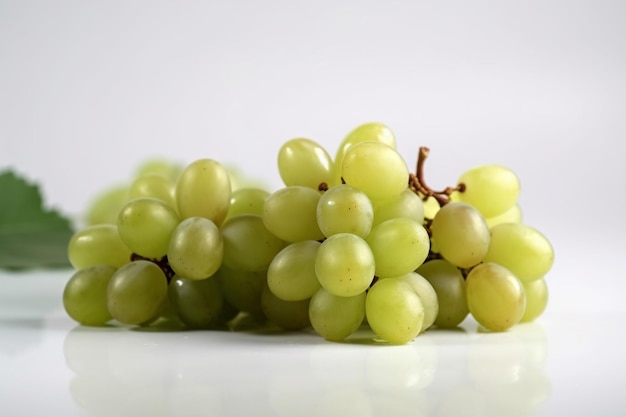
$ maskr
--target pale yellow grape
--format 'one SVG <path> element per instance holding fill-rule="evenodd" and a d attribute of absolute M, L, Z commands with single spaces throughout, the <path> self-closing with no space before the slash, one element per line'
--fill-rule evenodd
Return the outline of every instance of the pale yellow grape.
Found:
<path fill-rule="evenodd" d="M 529 282 L 545 276 L 551 268 L 554 260 L 554 251 L 551 244 L 543 234 L 531 226 L 519 223 L 504 223 L 491 228 L 491 240 L 487 254 L 483 259 L 487 262 L 495 262 L 511 270 L 516 277 L 525 282 Z"/>
<path fill-rule="evenodd" d="M 129 201 L 129 187 L 126 185 L 118 185 L 110 188 L 97 195 L 89 205 L 86 211 L 86 222 L 88 225 L 101 224 L 117 224 L 118 215 L 123 206 Z"/>
<path fill-rule="evenodd" d="M 317 241 L 307 240 L 290 244 L 279 252 L 274 258 L 269 266 L 267 273 L 267 281 L 269 288 L 276 297 L 288 301 L 298 301 L 310 298 L 318 291 L 321 286 L 317 278 L 315 270 L 315 261 L 317 253 L 321 243 Z"/>
<path fill-rule="evenodd" d="M 372 226 L 374 215 L 372 204 L 367 195 L 358 189 L 346 184 L 342 184 L 331 188 L 322 194 L 317 206 L 316 215 L 318 225 L 324 236 L 328 237 L 334 234 L 341 233 L 352 233 L 364 238 L 369 234 Z"/>
<path fill-rule="evenodd" d="M 124 324 L 142 324 L 157 319 L 167 304 L 168 288 L 166 276 L 159 266 L 152 262 L 143 260 L 139 260 L 128 263 L 116 271 L 109 282 L 107 292 L 107 306 L 113 318 Z"/>
<path fill-rule="evenodd" d="M 371 231 L 366 240 L 374 255 L 375 263 L 375 274 L 380 277 L 391 277 L 405 274 L 413 271 L 421 265 L 428 255 L 430 243 L 428 233 L 421 223 L 415 220 L 401 217 L 384 221 L 377 226 Z"/>
<path fill-rule="evenodd" d="M 460 270 L 456 267 L 445 260 L 437 259 L 426 262 L 415 271 L 425 278 L 431 284 L 437 295 L 439 312 L 434 322 L 435 326 L 441 328 L 453 328 L 458 326 L 467 316 L 469 312 L 467 305 L 466 292 L 466 283 Z"/>
<path fill-rule="evenodd" d="M 510 209 L 499 215 L 493 217 L 485 218 L 487 223 L 490 228 L 502 223 L 522 223 L 522 212 L 520 206 L 516 204 L 510 208 Z"/>
<path fill-rule="evenodd" d="M 403 280 L 395 278 L 379 279 L 369 290 L 366 297 L 366 318 L 371 329 L 382 339 L 393 344 L 404 344 L 414 339 L 419 333 L 422 328 L 424 319 L 424 310 L 421 300 L 410 284 Z"/>
<path fill-rule="evenodd" d="M 174 195 L 175 183 L 170 179 L 158 174 L 144 174 L 144 175 L 137 177 L 131 184 L 129 188 L 129 196 L 131 200 L 138 197 L 153 197 L 162 200 L 172 207 L 176 209 L 176 203 Z"/>
<path fill-rule="evenodd" d="M 466 278 L 467 301 L 469 310 L 476 321 L 488 330 L 497 331 L 503 331 L 520 322 L 526 307 L 526 295 L 521 281 L 507 268 L 492 262 L 485 262 L 472 269 Z"/>
<path fill-rule="evenodd" d="M 332 177 L 332 159 L 326 150 L 319 144 L 311 139 L 303 138 L 294 138 L 284 143 L 279 150 L 278 157 L 278 168 L 281 179 L 286 186 L 292 186 L 296 185 L 309 187 L 318 190 L 321 183 L 329 185 Z"/>
<path fill-rule="evenodd" d="M 377 122 L 367 122 L 356 127 L 344 138 L 338 148 L 335 159 L 340 161 L 350 147 L 358 143 L 369 141 L 373 141 L 382 143 L 394 148 L 396 147 L 396 142 L 395 137 L 391 129 L 383 123 Z"/>
<path fill-rule="evenodd" d="M 434 219 L 434 218 L 441 207 L 438 201 L 433 197 L 429 197 L 425 200 L 423 200 L 424 210 L 424 217 L 431 220 Z"/>
<path fill-rule="evenodd" d="M 460 191 L 456 190 L 453 190 L 448 196 L 450 202 L 462 202 L 460 195 L 461 194 Z"/>
<path fill-rule="evenodd" d="M 263 313 L 268 320 L 285 330 L 299 330 L 310 326 L 309 313 L 309 308 L 310 298 L 297 301 L 289 301 L 281 299 L 275 296 L 269 288 L 265 286 L 261 294 L 261 305 Z"/>
<path fill-rule="evenodd" d="M 433 325 L 439 313 L 439 306 L 437 294 L 433 286 L 426 278 L 415 272 L 411 272 L 394 278 L 400 279 L 408 283 L 417 294 L 419 297 L 424 309 L 424 318 L 422 327 L 420 332 L 423 332 Z"/>
<path fill-rule="evenodd" d="M 130 201 L 122 208 L 118 218 L 118 231 L 122 240 L 131 251 L 143 257 L 159 259 L 167 254 L 170 237 L 180 221 L 175 209 L 171 207 L 161 200 L 149 197 L 142 197 Z"/>
<path fill-rule="evenodd" d="M 176 184 L 175 193 L 178 211 L 182 219 L 193 217 L 204 217 L 212 221 L 219 226 L 223 223 L 229 208 L 231 196 L 231 186 L 229 172 L 218 162 L 211 159 L 199 159 L 188 165 L 181 173 Z"/>
<path fill-rule="evenodd" d="M 374 216 L 373 227 L 387 220 L 400 217 L 406 217 L 417 221 L 422 224 L 424 220 L 424 204 L 419 196 L 408 187 L 406 190 L 396 196 L 383 200 L 372 201 Z"/>
<path fill-rule="evenodd" d="M 434 254 L 439 254 L 439 251 L 436 245 L 436 243 L 431 236 L 430 241 L 430 251 Z"/>
<path fill-rule="evenodd" d="M 544 278 L 542 278 L 529 282 L 522 282 L 526 295 L 526 308 L 524 314 L 521 319 L 521 322 L 531 322 L 541 315 L 544 311 L 547 305 L 549 297 L 548 287 Z"/>
<path fill-rule="evenodd" d="M 285 242 L 278 238 L 270 231 L 265 226 L 260 216 L 251 214 L 243 214 L 231 218 L 224 224 L 221 230 L 224 248 L 223 262 L 228 268 L 247 271 L 259 271 L 267 269 L 275 256 L 286 246 Z"/>
<path fill-rule="evenodd" d="M 70 262 L 74 268 L 80 269 L 96 265 L 108 265 L 118 268 L 129 262 L 131 257 L 132 252 L 122 240 L 118 232 L 117 226 L 112 224 L 99 224 L 88 226 L 73 234 L 68 245 L 68 257 Z"/>
<path fill-rule="evenodd" d="M 407 189 L 409 173 L 406 163 L 402 157 L 394 148 L 379 142 L 363 142 L 350 147 L 343 158 L 342 169 L 342 178 L 346 183 L 363 191 L 370 199 L 384 200 L 398 195 Z"/>
<path fill-rule="evenodd" d="M 318 225 L 316 217 L 317 206 L 321 196 L 319 192 L 311 188 L 303 186 L 288 186 L 280 189 L 272 193 L 265 201 L 262 218 L 265 225 L 273 234 L 279 238 L 288 242 L 295 242 L 305 240 L 319 240 L 325 238 Z"/>
<path fill-rule="evenodd" d="M 433 220 L 431 227 L 432 237 L 439 252 L 444 258 L 456 266 L 463 268 L 468 268 L 478 264 L 485 256 L 489 247 L 490 237 L 489 229 L 484 219 L 478 210 L 468 204 L 460 202 L 453 202 L 447 204 L 440 209 Z"/>
<path fill-rule="evenodd" d="M 366 294 L 363 292 L 351 297 L 343 297 L 334 295 L 323 288 L 320 288 L 310 301 L 309 308 L 309 316 L 311 324 L 316 333 L 328 340 L 335 341 L 341 341 L 353 334 L 361 325 L 365 316 L 365 306 Z"/>
<path fill-rule="evenodd" d="M 354 296 L 366 290 L 370 285 L 373 279 L 375 271 L 374 255 L 365 240 L 356 235 L 345 233 L 339 233 L 327 238 L 318 249 L 315 261 L 315 271 L 321 286 L 334 295 L 347 297 Z"/>
<path fill-rule="evenodd" d="M 491 217 L 499 215 L 508 210 L 516 204 L 520 193 L 520 186 L 519 179 L 513 171 L 503 166 L 497 165 L 483 165 L 470 169 L 461 175 L 458 182 L 465 185 L 464 191 L 458 194 L 459 200 L 475 206 L 485 217 Z"/>
<path fill-rule="evenodd" d="M 103 325 L 113 318 L 107 307 L 107 291 L 110 280 L 117 268 L 107 265 L 93 265 L 79 270 L 74 273 L 65 286 L 63 294 L 63 306 L 68 315 L 74 320 L 84 325 L 97 326 Z"/>
<path fill-rule="evenodd" d="M 337 185 L 341 183 L 341 175 L 343 159 L 348 149 L 355 144 L 368 141 L 371 141 L 383 143 L 395 149 L 396 145 L 395 136 L 389 127 L 382 123 L 378 122 L 370 122 L 359 125 L 348 134 L 342 141 L 338 147 L 333 164 L 333 185 Z"/>
<path fill-rule="evenodd" d="M 240 188 L 232 192 L 229 210 L 228 211 L 227 218 L 233 217 L 240 214 L 253 214 L 262 215 L 263 211 L 263 208 L 266 198 L 271 194 L 267 191 L 260 188 Z"/>
<path fill-rule="evenodd" d="M 177 275 L 183 278 L 199 280 L 209 277 L 218 270 L 222 262 L 224 249 L 223 240 L 219 229 L 211 220 L 201 217 L 191 217 L 182 221 L 175 229 L 170 239 L 167 254 L 169 265 Z"/>

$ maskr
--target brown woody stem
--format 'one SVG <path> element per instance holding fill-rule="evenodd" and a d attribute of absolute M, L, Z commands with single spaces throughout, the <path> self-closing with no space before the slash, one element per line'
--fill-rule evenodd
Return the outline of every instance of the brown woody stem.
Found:
<path fill-rule="evenodd" d="M 459 184 L 455 187 L 447 187 L 441 191 L 435 191 L 426 184 L 425 179 L 424 168 L 425 162 L 429 155 L 430 151 L 428 147 L 423 146 L 419 148 L 418 154 L 416 170 L 415 174 L 411 173 L 409 175 L 409 187 L 424 200 L 425 200 L 432 196 L 438 202 L 440 206 L 447 204 L 450 200 L 449 196 L 455 191 L 463 192 L 465 190 L 465 186 L 463 183 Z"/>

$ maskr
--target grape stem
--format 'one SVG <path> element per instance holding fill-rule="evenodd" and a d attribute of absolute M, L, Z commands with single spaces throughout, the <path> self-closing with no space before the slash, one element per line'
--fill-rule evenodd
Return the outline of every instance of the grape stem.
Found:
<path fill-rule="evenodd" d="M 147 258 L 142 256 L 135 253 L 131 253 L 130 261 L 144 260 L 152 262 L 161 268 L 166 277 L 168 285 L 175 274 L 170 266 L 166 255 L 160 259 Z"/>
<path fill-rule="evenodd" d="M 455 191 L 463 192 L 465 189 L 465 184 L 461 183 L 454 187 L 447 187 L 441 191 L 435 191 L 426 184 L 424 177 L 424 168 L 425 162 L 429 155 L 430 151 L 429 147 L 421 146 L 418 152 L 416 171 L 417 172 L 409 174 L 409 188 L 421 197 L 424 201 L 431 197 L 433 197 L 441 207 L 450 202 L 450 195 Z"/>

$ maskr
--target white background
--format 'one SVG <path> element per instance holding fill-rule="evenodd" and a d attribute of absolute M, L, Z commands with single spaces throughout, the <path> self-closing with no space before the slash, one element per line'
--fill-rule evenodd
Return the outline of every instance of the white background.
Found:
<path fill-rule="evenodd" d="M 551 296 L 549 307 L 538 326 L 498 335 L 480 335 L 472 326 L 467 334 L 434 334 L 414 342 L 423 348 L 431 343 L 441 359 L 432 393 L 436 401 L 451 385 L 475 342 L 497 362 L 484 367 L 486 372 L 517 373 L 520 369 L 509 339 L 521 339 L 522 351 L 549 357 L 545 371 L 552 387 L 546 390 L 543 415 L 623 414 L 624 367 L 620 328 L 626 313 L 624 272 L 624 157 L 626 133 L 626 2 L 618 0 L 468 1 L 158 1 L 0 0 L 0 170 L 12 168 L 42 185 L 47 203 L 71 215 L 80 215 L 92 198 L 106 187 L 129 180 L 140 161 L 158 155 L 185 163 L 207 156 L 241 168 L 248 176 L 264 180 L 272 190 L 280 186 L 275 157 L 282 142 L 303 135 L 322 143 L 332 155 L 343 136 L 358 124 L 374 120 L 388 124 L 396 132 L 399 150 L 412 168 L 418 146 L 427 144 L 432 151 L 427 167 L 427 182 L 437 188 L 453 184 L 465 168 L 484 163 L 500 163 L 515 169 L 522 181 L 521 202 L 526 222 L 542 230 L 555 246 L 556 262 L 547 279 Z M 193 369 L 199 356 L 209 361 L 211 349 L 239 352 L 246 346 L 270 356 L 293 349 L 294 358 L 311 354 L 313 371 L 339 366 L 338 374 L 348 378 L 364 351 L 356 347 L 327 344 L 311 349 L 309 338 L 267 338 L 234 334 L 216 348 L 209 335 L 152 335 L 140 332 L 114 333 L 110 336 L 76 330 L 59 305 L 65 273 L 44 273 L 21 277 L 2 273 L 0 354 L 3 415 L 72 414 L 83 395 L 98 395 L 100 391 L 83 391 L 77 365 L 107 378 L 107 359 L 120 371 L 135 371 L 138 387 L 152 384 L 158 371 L 189 382 L 170 359 L 189 360 Z M 273 388 L 274 374 L 246 380 L 247 370 L 235 373 L 220 361 L 218 369 L 233 378 L 225 384 L 241 381 L 252 389 Z M 320 388 L 308 370 L 292 386 L 307 395 Z M 224 398 L 232 405 L 257 409 L 256 397 L 242 401 L 233 390 Z M 112 389 L 133 378 L 124 373 L 102 383 Z M 161 342 L 156 369 L 148 358 Z M 475 403 L 452 401 L 460 413 Z M 319 351 L 331 354 L 321 362 L 314 357 Z M 347 351 L 362 354 L 343 363 Z M 262 356 L 256 363 L 267 369 L 270 363 Z M 395 363 L 395 371 L 406 370 L 405 363 Z M 278 371 L 289 371 L 289 360 Z M 136 363 L 153 370 L 146 374 Z"/>

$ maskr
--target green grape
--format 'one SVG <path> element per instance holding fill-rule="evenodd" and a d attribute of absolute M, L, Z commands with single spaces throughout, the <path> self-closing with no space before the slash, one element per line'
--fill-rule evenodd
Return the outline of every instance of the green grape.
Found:
<path fill-rule="evenodd" d="M 380 277 L 391 277 L 401 275 L 413 271 L 421 265 L 427 257 L 430 245 L 428 233 L 421 223 L 409 218 L 396 218 L 382 222 L 371 231 L 366 240 L 374 255 L 375 261 L 375 274 Z"/>
<path fill-rule="evenodd" d="M 116 270 L 114 267 L 107 265 L 94 265 L 79 270 L 74 273 L 65 286 L 63 294 L 63 302 L 64 308 L 68 315 L 74 320 L 84 325 L 93 326 L 100 326 L 113 319 L 107 307 L 107 289 L 112 276 Z"/>
<path fill-rule="evenodd" d="M 176 184 L 175 193 L 178 211 L 182 219 L 193 217 L 204 217 L 212 221 L 219 226 L 223 223 L 229 209 L 231 194 L 231 186 L 229 172 L 218 162 L 211 159 L 199 159 L 188 165 L 181 173 Z"/>
<path fill-rule="evenodd" d="M 545 276 L 552 267 L 554 260 L 554 251 L 550 243 L 545 236 L 531 226 L 519 223 L 504 223 L 491 228 L 491 240 L 487 254 L 483 259 L 487 262 L 495 262 L 509 269 L 517 277 L 524 282 L 529 282 Z"/>
<path fill-rule="evenodd" d="M 422 328 L 424 319 L 424 308 L 418 295 L 405 280 L 394 278 L 380 279 L 371 287 L 367 293 L 365 306 L 367 322 L 376 335 L 388 342 L 394 344 L 404 344 L 414 339 L 419 333 Z"/>
<path fill-rule="evenodd" d="M 440 254 L 451 263 L 462 268 L 468 268 L 478 264 L 485 256 L 489 247 L 490 235 L 488 226 L 479 211 L 469 204 L 458 202 L 453 202 L 447 204 L 440 209 L 433 220 L 431 227 L 432 237 Z"/>
<path fill-rule="evenodd" d="M 172 304 L 168 296 L 165 301 L 164 305 L 161 311 L 157 317 L 142 324 L 142 326 L 149 326 L 154 329 L 161 329 L 170 331 L 175 330 L 182 330 L 186 327 L 178 315 Z"/>
<path fill-rule="evenodd" d="M 398 195 L 407 189 L 409 174 L 407 166 L 403 158 L 394 148 L 379 142 L 363 142 L 350 147 L 343 158 L 342 169 L 342 177 L 345 182 L 361 190 L 373 200 L 384 200 Z"/>
<path fill-rule="evenodd" d="M 328 237 L 338 233 L 352 233 L 364 238 L 368 235 L 371 229 L 374 215 L 372 205 L 366 194 L 356 188 L 346 184 L 342 184 L 329 189 L 321 196 L 317 206 L 317 222 L 324 236 Z"/>
<path fill-rule="evenodd" d="M 182 322 L 187 326 L 191 328 L 209 328 L 214 327 L 219 324 L 222 317 L 222 310 L 224 305 L 219 283 L 217 279 L 213 277 L 200 280 L 192 280 L 175 276 L 169 284 L 168 291 L 169 300 L 172 307 Z"/>
<path fill-rule="evenodd" d="M 459 269 L 445 260 L 435 259 L 425 263 L 415 271 L 429 281 L 437 295 L 439 312 L 433 324 L 437 327 L 442 328 L 453 328 L 458 326 L 467 316 L 469 312 L 467 304 L 466 291 L 466 284 L 463 275 Z"/>
<path fill-rule="evenodd" d="M 285 247 L 285 243 L 266 228 L 262 219 L 260 216 L 251 214 L 243 214 L 231 218 L 224 224 L 221 231 L 224 245 L 223 263 L 229 268 L 241 270 L 256 271 L 266 270 L 269 266 L 275 256 Z"/>
<path fill-rule="evenodd" d="M 107 301 L 108 309 L 114 319 L 122 323 L 134 325 L 147 323 L 159 317 L 167 303 L 168 293 L 167 278 L 159 266 L 152 262 L 143 260 L 137 260 L 129 263 L 117 270 L 110 280 L 107 291 Z"/>
<path fill-rule="evenodd" d="M 520 206 L 516 204 L 510 208 L 510 209 L 499 215 L 491 217 L 485 219 L 490 229 L 491 228 L 502 223 L 522 223 L 522 212 Z"/>
<path fill-rule="evenodd" d="M 120 212 L 118 220 L 118 231 L 122 240 L 131 251 L 143 257 L 157 259 L 166 255 L 171 236 L 180 221 L 178 215 L 174 209 L 161 200 L 149 197 L 143 197 L 132 200 L 125 205 Z"/>
<path fill-rule="evenodd" d="M 321 196 L 319 192 L 311 188 L 302 186 L 290 186 L 278 190 L 272 193 L 265 201 L 262 218 L 265 225 L 274 235 L 283 240 L 289 242 L 295 242 L 305 240 L 322 240 L 324 236 L 317 223 L 316 216 L 316 209 Z"/>
<path fill-rule="evenodd" d="M 158 175 L 167 179 L 173 182 L 177 181 L 182 169 L 179 164 L 160 158 L 153 158 L 144 161 L 137 169 L 136 172 L 135 177 L 140 177 L 146 175 Z"/>
<path fill-rule="evenodd" d="M 435 290 L 428 280 L 416 272 L 411 272 L 394 278 L 407 282 L 418 295 L 424 309 L 424 315 L 423 324 L 420 332 L 423 332 L 433 325 L 439 313 L 439 306 L 437 294 Z"/>
<path fill-rule="evenodd" d="M 218 279 L 224 299 L 238 310 L 248 313 L 258 317 L 263 317 L 261 305 L 261 294 L 263 289 L 266 284 L 266 271 L 241 271 L 233 270 L 223 265 L 214 276 Z"/>
<path fill-rule="evenodd" d="M 125 185 L 118 185 L 108 189 L 96 196 L 89 206 L 86 211 L 86 222 L 88 225 L 103 224 L 117 224 L 118 215 L 123 206 L 126 204 L 129 199 L 129 188 Z"/>
<path fill-rule="evenodd" d="M 265 286 L 261 295 L 261 304 L 263 312 L 268 320 L 285 330 L 299 330 L 310 326 L 309 313 L 309 307 L 310 299 L 306 299 L 297 301 L 286 301 L 275 296 L 269 288 Z"/>
<path fill-rule="evenodd" d="M 438 254 L 440 253 L 438 247 L 437 249 L 436 243 L 431 236 L 430 241 L 430 252 L 434 254 Z"/>
<path fill-rule="evenodd" d="M 227 219 L 240 214 L 250 214 L 263 215 L 263 208 L 266 198 L 271 194 L 267 191 L 259 188 L 240 188 L 232 192 L 229 210 L 228 209 Z"/>
<path fill-rule="evenodd" d="M 548 289 L 544 277 L 530 282 L 522 282 L 526 295 L 526 309 L 520 321 L 523 322 L 531 322 L 541 315 L 544 311 L 548 302 Z"/>
<path fill-rule="evenodd" d="M 374 219 L 372 228 L 384 221 L 395 218 L 404 217 L 412 219 L 422 224 L 424 221 L 424 204 L 419 196 L 408 187 L 405 191 L 393 197 L 383 200 L 377 201 L 373 201 Z"/>
<path fill-rule="evenodd" d="M 161 200 L 168 204 L 171 208 L 176 208 L 176 203 L 174 193 L 175 183 L 171 180 L 163 176 L 156 174 L 146 174 L 136 178 L 131 184 L 129 188 L 129 198 L 132 199 L 140 197 L 153 197 Z"/>
<path fill-rule="evenodd" d="M 304 138 L 295 138 L 284 143 L 281 147 L 278 154 L 278 168 L 281 179 L 286 186 L 305 186 L 318 190 L 321 183 L 329 185 L 331 181 L 331 177 L 332 159 L 326 150 L 316 142 L 312 140 Z"/>
<path fill-rule="evenodd" d="M 96 265 L 109 265 L 117 268 L 122 266 L 130 261 L 132 252 L 124 243 L 121 239 L 116 225 L 108 224 L 99 224 L 89 226 L 73 234 L 68 245 L 68 257 L 73 268 L 80 269 Z"/>
<path fill-rule="evenodd" d="M 275 296 L 283 300 L 290 301 L 298 301 L 311 298 L 320 287 L 315 270 L 315 261 L 320 242 L 308 240 L 290 244 L 278 253 L 269 266 L 267 273 L 267 281 L 269 288 Z"/>
<path fill-rule="evenodd" d="M 513 273 L 503 266 L 490 262 L 485 262 L 473 268 L 466 278 L 466 287 L 468 308 L 475 320 L 486 329 L 494 331 L 505 331 L 520 321 L 526 308 L 526 298 L 523 285 Z"/>
<path fill-rule="evenodd" d="M 218 323 L 227 324 L 234 319 L 239 315 L 240 311 L 225 298 L 222 287 L 220 281 L 220 289 L 222 296 L 222 309 L 219 317 L 218 318 Z M 219 277 L 216 274 L 214 277 L 215 278 Z"/>
<path fill-rule="evenodd" d="M 253 178 L 249 178 L 238 166 L 225 164 L 225 168 L 227 169 L 229 175 L 232 193 L 233 192 L 243 188 L 248 188 L 265 189 L 266 185 L 258 176 Z"/>
<path fill-rule="evenodd" d="M 378 122 L 369 122 L 360 125 L 353 129 L 343 140 L 339 146 L 338 149 L 335 160 L 340 161 L 350 147 L 358 143 L 369 141 L 373 141 L 383 143 L 391 147 L 396 148 L 396 143 L 395 136 L 389 127 L 382 123 Z"/>
<path fill-rule="evenodd" d="M 423 200 L 424 210 L 424 218 L 432 220 L 440 209 L 441 207 L 439 203 L 435 198 L 431 196 Z"/>
<path fill-rule="evenodd" d="M 366 241 L 356 235 L 345 233 L 339 233 L 327 238 L 319 247 L 315 261 L 315 271 L 321 286 L 334 295 L 347 297 L 356 295 L 368 289 L 373 279 L 375 270 L 374 256 Z"/>
<path fill-rule="evenodd" d="M 359 328 L 363 321 L 365 316 L 365 307 L 366 293 L 364 292 L 351 297 L 343 297 L 334 295 L 323 288 L 322 288 L 310 299 L 309 314 L 311 324 L 316 333 L 327 340 L 336 341 L 341 341 L 353 334 Z"/>
<path fill-rule="evenodd" d="M 171 236 L 167 253 L 169 264 L 173 271 L 180 277 L 199 280 L 209 277 L 219 269 L 223 259 L 224 246 L 220 230 L 212 221 L 202 217 L 191 217 L 182 221 L 176 228 Z"/>
<path fill-rule="evenodd" d="M 518 179 L 514 172 L 507 168 L 499 165 L 483 165 L 471 169 L 462 174 L 458 181 L 466 186 L 464 190 L 457 195 L 460 201 L 470 204 L 479 210 L 484 217 L 493 217 L 501 214 L 508 210 L 516 204 L 520 193 L 520 184 Z"/>
<path fill-rule="evenodd" d="M 333 185 L 341 184 L 341 175 L 343 159 L 348 149 L 357 143 L 373 141 L 385 144 L 395 149 L 396 145 L 395 137 L 390 128 L 383 124 L 378 122 L 370 122 L 358 126 L 349 133 L 343 140 L 339 146 L 334 160 L 333 169 Z"/>

